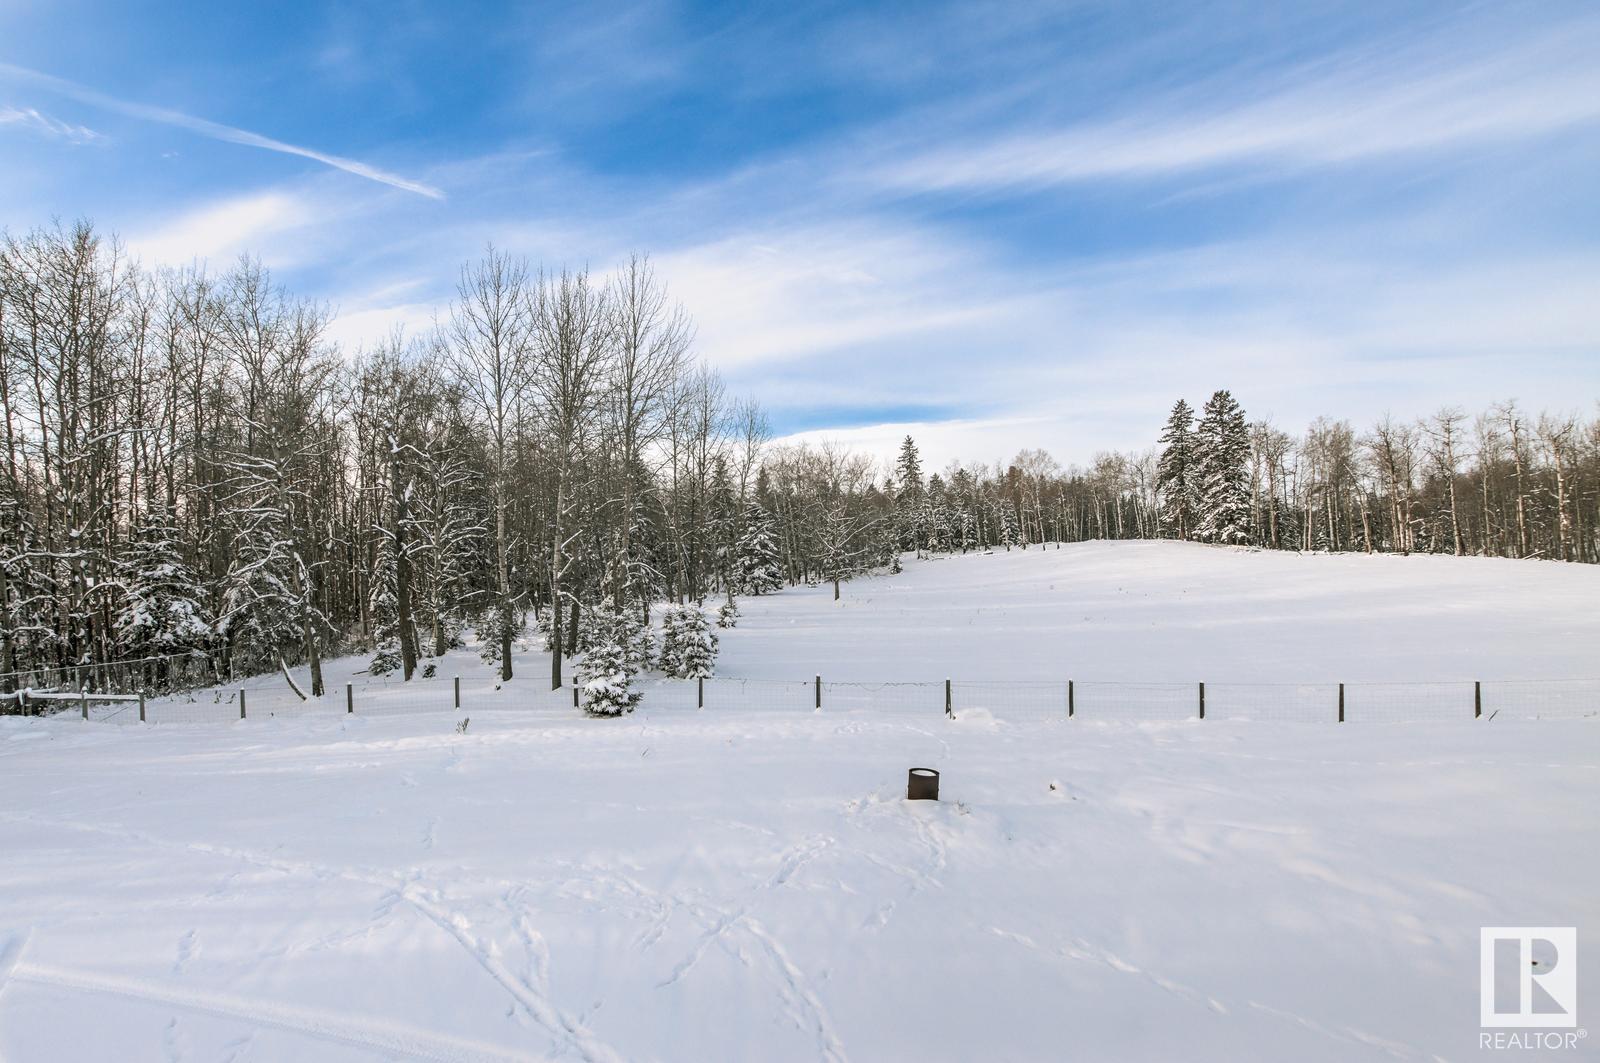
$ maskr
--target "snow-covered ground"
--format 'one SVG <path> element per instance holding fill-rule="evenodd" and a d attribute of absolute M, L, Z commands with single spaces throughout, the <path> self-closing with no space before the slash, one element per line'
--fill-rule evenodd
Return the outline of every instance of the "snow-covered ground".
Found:
<path fill-rule="evenodd" d="M 837 603 L 830 587 L 788 590 L 769 600 L 740 600 L 746 616 L 724 646 L 718 673 L 776 679 L 812 676 L 857 681 L 971 679 L 1304 683 L 1569 678 L 1600 678 L 1600 566 L 1429 555 L 1303 555 L 1270 551 L 1252 552 L 1165 541 L 1087 543 L 908 562 L 903 574 L 847 582 Z"/>
<path fill-rule="evenodd" d="M 250 720 L 219 726 L 110 727 L 70 719 L 0 719 L 0 1060 L 559 1059 L 611 1060 L 1462 1059 L 1478 1053 L 1478 928 L 1484 925 L 1600 926 L 1600 720 L 1448 720 L 1424 723 L 1292 724 L 1220 719 L 1135 722 L 998 717 L 987 712 L 775 711 L 771 706 L 649 707 L 622 721 L 590 721 L 539 690 L 543 657 L 525 654 L 520 678 L 499 691 L 470 654 L 458 654 L 416 691 L 365 683 L 352 660 L 329 662 L 332 708 L 267 717 L 291 703 L 280 677 L 251 683 Z M 1157 544 L 1094 545 L 913 564 L 901 577 L 786 593 L 754 602 L 724 641 L 723 673 L 754 678 L 922 679 L 925 675 L 1124 678 L 1376 679 L 1595 675 L 1597 571 L 1575 566 L 1429 558 L 1296 558 Z M 907 768 L 923 764 L 944 772 L 939 804 L 903 801 Z M 1580 1024 L 1600 1013 L 1600 981 L 1580 979 Z M 452 672 L 462 673 L 467 733 L 447 706 Z M 357 716 L 339 712 L 345 681 L 359 684 Z"/>

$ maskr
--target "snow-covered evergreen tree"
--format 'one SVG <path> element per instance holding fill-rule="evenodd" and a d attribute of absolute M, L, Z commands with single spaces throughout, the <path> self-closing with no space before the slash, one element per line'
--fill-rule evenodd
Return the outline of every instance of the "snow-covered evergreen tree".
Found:
<path fill-rule="evenodd" d="M 996 508 L 998 544 L 1004 547 L 1008 551 L 1014 546 L 1022 546 L 1022 540 L 1013 509 L 1009 502 L 1002 500 L 997 503 Z"/>
<path fill-rule="evenodd" d="M 47 567 L 37 563 L 39 545 L 31 517 L 21 500 L 0 480 L 0 673 L 11 674 L 25 663 L 42 662 L 51 658 L 56 648 L 56 633 L 50 622 L 49 611 L 57 586 Z"/>
<path fill-rule="evenodd" d="M 756 595 L 779 590 L 784 584 L 774 532 L 774 523 L 766 509 L 755 501 L 746 505 L 745 530 L 738 544 L 737 568 L 739 584 L 746 593 Z"/>
<path fill-rule="evenodd" d="M 1227 390 L 1219 390 L 1207 401 L 1195 433 L 1195 461 L 1198 502 L 1195 536 L 1202 541 L 1229 544 L 1244 544 L 1250 541 L 1250 514 L 1248 476 L 1250 445 L 1248 426 L 1242 409 Z"/>
<path fill-rule="evenodd" d="M 700 608 L 687 606 L 679 610 L 678 633 L 679 651 L 675 676 L 686 679 L 707 678 L 713 676 L 719 640 L 706 615 Z"/>
<path fill-rule="evenodd" d="M 637 672 L 649 669 L 655 661 L 655 640 L 653 632 L 640 611 L 625 607 L 618 615 L 619 642 L 623 645 L 629 665 Z"/>
<path fill-rule="evenodd" d="M 1158 465 L 1156 485 L 1160 500 L 1159 521 L 1164 532 L 1180 539 L 1188 539 L 1195 530 L 1196 479 L 1195 440 L 1193 426 L 1193 411 L 1183 399 L 1179 399 L 1174 406 L 1159 440 L 1162 446 Z"/>
<path fill-rule="evenodd" d="M 717 626 L 725 629 L 735 627 L 740 613 L 736 603 L 730 599 L 718 609 Z"/>
<path fill-rule="evenodd" d="M 921 551 L 926 541 L 927 519 L 921 504 L 924 491 L 919 452 L 911 436 L 907 435 L 902 443 L 894 473 L 896 523 L 900 549 Z"/>
<path fill-rule="evenodd" d="M 142 514 L 119 566 L 119 581 L 123 590 L 122 603 L 112 622 L 120 651 L 128 657 L 164 656 L 207 650 L 214 634 L 206 605 L 206 594 L 197 575 L 187 561 L 181 535 L 163 505 L 156 502 Z"/>
<path fill-rule="evenodd" d="M 632 712 L 643 696 L 632 688 L 638 669 L 630 652 L 625 621 L 612 608 L 609 600 L 588 610 L 590 642 L 578 666 L 577 680 L 582 690 L 581 700 L 583 711 L 592 716 L 613 717 Z"/>
<path fill-rule="evenodd" d="M 394 539 L 380 534 L 374 554 L 374 565 L 369 588 L 369 614 L 372 623 L 373 655 L 368 668 L 369 675 L 377 676 L 384 675 L 401 667 L 400 629 L 395 582 Z"/>
<path fill-rule="evenodd" d="M 683 648 L 682 610 L 675 606 L 669 606 L 662 614 L 662 639 L 660 651 L 657 657 L 657 668 L 668 676 L 675 676 L 681 671 Z"/>

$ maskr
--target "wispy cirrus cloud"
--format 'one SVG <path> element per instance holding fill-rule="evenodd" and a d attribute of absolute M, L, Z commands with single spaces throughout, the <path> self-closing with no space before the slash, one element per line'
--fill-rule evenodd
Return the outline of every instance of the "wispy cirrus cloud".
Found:
<path fill-rule="evenodd" d="M 1185 172 L 1236 166 L 1261 171 L 1286 171 L 1523 140 L 1600 121 L 1600 23 L 1590 19 L 1520 43 L 1447 43 L 1336 56 L 1250 80 L 1242 90 L 1235 77 L 1188 84 L 1118 116 L 1053 125 L 1028 125 L 995 134 L 985 128 L 931 139 L 932 146 L 906 154 L 903 149 L 868 170 L 867 183 L 902 192 L 1029 190 L 1080 182 L 1161 177 Z"/>
<path fill-rule="evenodd" d="M 32 108 L 20 108 L 0 104 L 0 128 L 22 129 L 65 140 L 72 143 L 83 144 L 103 139 L 101 134 L 89 127 L 63 121 Z"/>
<path fill-rule="evenodd" d="M 162 107 L 116 98 L 73 81 L 0 61 L 0 77 L 40 86 L 58 94 L 95 107 L 141 120 L 177 127 L 212 139 L 305 158 L 365 179 L 433 199 L 445 199 L 443 190 L 352 159 L 281 141 L 264 135 Z"/>

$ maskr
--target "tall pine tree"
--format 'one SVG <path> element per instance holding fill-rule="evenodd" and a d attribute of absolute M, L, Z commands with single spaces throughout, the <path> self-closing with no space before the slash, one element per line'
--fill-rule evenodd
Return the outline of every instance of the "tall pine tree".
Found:
<path fill-rule="evenodd" d="M 1250 542 L 1250 514 L 1248 476 L 1250 445 L 1248 426 L 1241 407 L 1227 390 L 1219 390 L 1207 401 L 1195 433 L 1195 459 L 1198 499 L 1198 518 L 1195 534 L 1202 541 L 1234 545 Z"/>
<path fill-rule="evenodd" d="M 1194 530 L 1196 493 L 1195 444 L 1192 409 L 1181 397 L 1174 406 L 1159 440 L 1162 446 L 1157 472 L 1157 488 L 1160 498 L 1159 521 L 1164 531 L 1180 539 L 1188 540 Z"/>

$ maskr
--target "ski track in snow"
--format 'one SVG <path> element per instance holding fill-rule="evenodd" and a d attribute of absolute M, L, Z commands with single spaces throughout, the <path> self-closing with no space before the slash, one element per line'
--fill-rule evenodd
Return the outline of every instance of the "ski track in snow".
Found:
<path fill-rule="evenodd" d="M 199 990 L 179 989 L 143 980 L 20 963 L 11 975 L 16 982 L 124 998 L 140 1002 L 160 1004 L 194 1013 L 235 1020 L 340 1044 L 415 1059 L 444 1061 L 521 1060 L 542 1058 L 488 1044 L 410 1028 L 395 1022 L 356 1019 L 340 1014 Z"/>
<path fill-rule="evenodd" d="M 474 963 L 504 988 L 531 1017 L 552 1034 L 573 1044 L 588 1063 L 621 1063 L 623 1057 L 553 1004 L 546 989 L 542 991 L 510 971 L 495 953 L 493 946 L 476 935 L 474 925 L 466 915 L 447 906 L 438 894 L 415 881 L 394 880 L 376 873 L 276 857 L 239 848 L 161 838 L 142 832 L 75 822 L 52 822 L 43 818 L 0 813 L 0 818 L 100 834 L 153 847 L 190 852 L 236 860 L 290 875 L 307 875 L 321 879 L 342 879 L 392 892 L 456 942 Z M 135 983 L 116 979 L 102 979 L 105 986 L 118 985 L 120 995 L 155 1000 L 178 1000 L 184 996 L 155 986 L 139 992 Z M 248 1019 L 243 1003 L 226 1003 L 193 1009 Z M 73 974 L 82 987 L 64 980 L 32 979 L 47 984 L 89 988 L 97 976 Z M 288 1019 L 275 1018 L 263 1021 L 289 1029 Z M 328 1024 L 304 1025 L 305 1030 L 314 1033 Z M 341 1035 L 333 1038 L 359 1043 Z M 290 1015 L 293 1009 L 283 1009 L 283 1015 Z M 414 1054 L 412 1049 L 395 1049 Z M 512 1055 L 505 1058 L 528 1058 Z"/>

